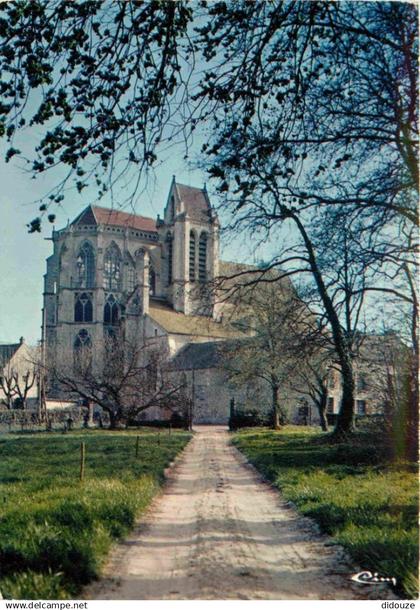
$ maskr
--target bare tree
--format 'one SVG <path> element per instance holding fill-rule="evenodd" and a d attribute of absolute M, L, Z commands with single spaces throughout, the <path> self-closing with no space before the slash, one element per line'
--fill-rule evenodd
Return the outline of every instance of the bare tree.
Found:
<path fill-rule="evenodd" d="M 26 409 L 28 394 L 37 381 L 37 372 L 33 369 L 29 369 L 23 372 L 19 372 L 9 363 L 4 369 L 0 378 L 0 386 L 4 393 L 4 397 L 1 401 L 9 409 L 15 408 Z"/>
<path fill-rule="evenodd" d="M 214 137 L 202 146 L 223 199 L 220 207 L 225 217 L 230 214 L 230 226 L 233 232 L 249 232 L 255 240 L 278 236 L 278 243 L 292 244 L 290 248 L 279 249 L 272 261 L 273 266 L 282 267 L 285 275 L 306 276 L 316 288 L 322 315 L 328 322 L 343 380 L 343 396 L 336 428 L 337 434 L 348 433 L 354 426 L 353 340 L 367 290 L 380 290 L 375 272 L 384 260 L 384 247 L 405 252 L 402 232 L 417 222 L 417 160 L 416 11 L 412 6 L 387 2 L 379 3 L 258 3 L 257 7 L 243 2 L 227 8 L 227 12 L 216 12 L 214 28 L 202 27 L 202 38 L 227 54 L 226 65 L 209 68 L 201 93 L 211 98 L 216 104 Z M 385 239 L 378 245 L 379 233 Z"/>
<path fill-rule="evenodd" d="M 328 422 L 326 417 L 328 396 L 328 382 L 331 371 L 331 362 L 326 353 L 322 354 L 318 350 L 314 349 L 309 353 L 300 352 L 297 356 L 296 366 L 293 374 L 288 381 L 289 387 L 300 394 L 308 397 L 317 408 L 319 416 L 321 429 L 328 432 Z"/>
<path fill-rule="evenodd" d="M 15 382 L 16 395 L 15 404 L 18 403 L 18 407 L 22 409 L 26 409 L 27 404 L 27 400 L 29 392 L 37 381 L 37 374 L 35 370 L 28 370 L 24 373 L 20 374 L 14 371 L 13 378 Z"/>
<path fill-rule="evenodd" d="M 353 367 L 354 351 L 365 303 L 367 283 L 373 280 L 372 266 L 379 264 L 374 257 L 369 257 L 360 246 L 363 235 L 359 229 L 361 225 L 357 217 L 352 218 L 335 211 L 326 210 L 324 214 L 318 213 L 315 218 L 304 219 L 293 212 L 282 218 L 271 211 L 276 199 L 264 197 L 264 182 L 260 186 L 261 197 L 242 212 L 242 227 L 258 230 L 258 221 L 262 222 L 264 213 L 269 224 L 276 218 L 276 222 L 297 222 L 301 229 L 296 233 L 288 223 L 288 245 L 279 248 L 277 253 L 268 264 L 261 268 L 234 273 L 229 279 L 219 278 L 228 286 L 227 294 L 261 284 L 268 284 L 277 276 L 286 279 L 295 275 L 299 277 L 304 290 L 304 302 L 310 306 L 313 317 L 312 329 L 306 328 L 307 336 L 296 334 L 295 340 L 299 351 L 302 342 L 321 332 L 333 344 L 329 347 L 341 372 L 343 388 L 342 401 L 335 431 L 338 435 L 351 431 L 354 425 L 354 378 Z M 260 169 L 261 176 L 268 169 L 263 165 Z M 328 230 L 328 239 L 324 238 Z"/>
<path fill-rule="evenodd" d="M 9 363 L 3 370 L 0 376 L 0 386 L 4 394 L 4 398 L 1 399 L 1 404 L 4 404 L 9 410 L 13 408 L 13 404 L 17 394 L 16 387 L 16 382 L 14 376 L 14 370 L 10 367 Z"/>
<path fill-rule="evenodd" d="M 173 381 L 168 373 L 166 356 L 160 345 L 151 342 L 140 345 L 138 341 L 129 341 L 114 333 L 105 340 L 103 363 L 93 363 L 91 348 L 84 346 L 78 351 L 73 365 L 52 367 L 48 372 L 50 380 L 55 386 L 70 395 L 79 397 L 89 403 L 97 404 L 109 415 L 111 428 L 135 419 L 143 412 L 154 407 L 159 409 L 172 411 L 181 409 L 182 385 Z"/>
<path fill-rule="evenodd" d="M 252 383 L 259 381 L 270 388 L 272 421 L 273 427 L 278 430 L 287 420 L 287 413 L 283 401 L 292 389 L 290 379 L 303 364 L 301 357 L 304 349 L 303 335 L 306 330 L 305 340 L 310 341 L 309 334 L 314 332 L 314 317 L 305 304 L 300 300 L 290 284 L 279 278 L 279 273 L 272 272 L 266 275 L 266 283 L 252 284 L 252 272 L 246 274 L 247 280 L 243 280 L 240 288 L 234 283 L 230 290 L 230 300 L 234 307 L 235 326 L 241 329 L 248 337 L 229 343 L 221 350 L 223 367 L 232 383 L 240 385 Z"/>

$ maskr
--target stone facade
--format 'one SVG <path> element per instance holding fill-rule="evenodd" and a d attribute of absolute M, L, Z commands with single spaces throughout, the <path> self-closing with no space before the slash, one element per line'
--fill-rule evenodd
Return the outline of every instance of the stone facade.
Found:
<path fill-rule="evenodd" d="M 404 359 L 404 344 L 394 335 L 376 335 L 372 334 L 360 337 L 360 344 L 357 348 L 357 355 L 354 362 L 355 399 L 354 410 L 355 414 L 359 416 L 382 414 L 387 399 L 388 383 L 390 379 L 394 379 L 397 373 L 398 363 Z M 342 396 L 342 386 L 341 375 L 338 370 L 330 370 L 328 382 L 328 399 L 327 412 L 333 415 L 337 414 L 339 410 Z"/>

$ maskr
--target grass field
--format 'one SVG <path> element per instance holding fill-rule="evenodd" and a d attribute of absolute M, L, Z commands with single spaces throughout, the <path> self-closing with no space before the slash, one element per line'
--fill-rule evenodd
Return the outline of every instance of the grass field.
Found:
<path fill-rule="evenodd" d="M 416 465 L 404 463 L 388 463 L 378 437 L 368 433 L 359 433 L 349 443 L 329 444 L 325 442 L 326 436 L 308 428 L 290 426 L 279 432 L 260 429 L 248 429 L 235 434 L 233 442 L 262 473 L 280 489 L 286 499 L 293 502 L 301 513 L 314 519 L 323 531 L 331 535 L 337 543 L 343 545 L 361 568 L 397 578 L 397 593 L 404 597 L 416 598 L 418 593 L 418 531 L 417 526 L 418 504 L 418 478 Z"/>
<path fill-rule="evenodd" d="M 0 436 L 0 590 L 5 598 L 32 599 L 36 598 L 61 599 L 76 596 L 82 586 L 97 576 L 112 542 L 127 533 L 134 524 L 136 518 L 148 505 L 162 484 L 164 469 L 191 438 L 188 433 L 175 431 L 170 436 L 167 431 L 116 432 L 87 430 L 61 434 L 53 433 Z M 80 444 L 83 440 L 86 447 L 85 479 L 79 481 L 80 455 Z M 139 434 L 138 458 L 136 458 L 136 438 Z"/>

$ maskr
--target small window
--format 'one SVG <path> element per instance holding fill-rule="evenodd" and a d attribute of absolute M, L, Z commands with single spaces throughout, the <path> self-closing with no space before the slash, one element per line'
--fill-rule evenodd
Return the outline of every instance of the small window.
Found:
<path fill-rule="evenodd" d="M 366 415 L 366 401 L 364 400 L 356 400 L 356 411 L 357 415 Z"/>
<path fill-rule="evenodd" d="M 357 389 L 362 391 L 367 389 L 367 382 L 366 375 L 361 373 L 357 376 Z"/>
<path fill-rule="evenodd" d="M 327 406 L 327 412 L 330 413 L 334 413 L 334 398 L 332 397 L 328 397 Z"/>

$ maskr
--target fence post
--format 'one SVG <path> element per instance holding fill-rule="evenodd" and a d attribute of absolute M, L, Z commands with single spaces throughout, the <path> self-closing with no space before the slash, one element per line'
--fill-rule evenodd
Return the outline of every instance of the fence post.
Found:
<path fill-rule="evenodd" d="M 158 435 L 157 444 L 160 445 L 160 431 L 158 431 Z"/>
<path fill-rule="evenodd" d="M 81 442 L 80 447 L 80 481 L 83 481 L 84 477 L 85 467 L 85 457 L 86 453 L 85 444 L 84 442 Z"/>
<path fill-rule="evenodd" d="M 135 457 L 138 458 L 139 452 L 139 436 L 136 437 L 136 442 Z"/>

